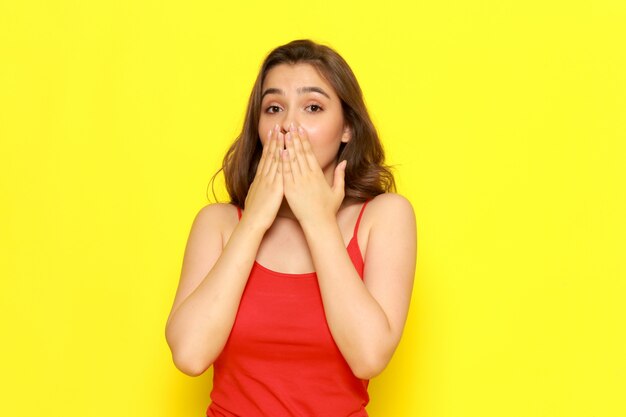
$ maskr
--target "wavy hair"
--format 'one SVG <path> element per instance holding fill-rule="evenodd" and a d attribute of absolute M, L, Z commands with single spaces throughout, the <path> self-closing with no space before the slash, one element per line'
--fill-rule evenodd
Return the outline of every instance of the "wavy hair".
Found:
<path fill-rule="evenodd" d="M 230 197 L 230 203 L 244 208 L 248 191 L 253 181 L 262 152 L 262 144 L 259 136 L 258 127 L 261 112 L 262 86 L 268 71 L 279 64 L 289 64 L 306 63 L 312 65 L 334 89 L 341 102 L 344 120 L 352 129 L 352 137 L 347 143 L 341 142 L 335 162 L 347 160 L 345 175 L 345 197 L 365 201 L 385 192 L 396 192 L 396 186 L 391 166 L 385 165 L 383 148 L 376 130 L 367 111 L 362 92 L 354 74 L 344 59 L 333 48 L 305 39 L 292 41 L 276 48 L 269 53 L 263 62 L 249 98 L 246 114 L 242 130 L 225 155 L 221 167 L 211 178 L 212 190 L 215 198 L 214 181 L 220 170 L 224 172 L 226 189 Z"/>

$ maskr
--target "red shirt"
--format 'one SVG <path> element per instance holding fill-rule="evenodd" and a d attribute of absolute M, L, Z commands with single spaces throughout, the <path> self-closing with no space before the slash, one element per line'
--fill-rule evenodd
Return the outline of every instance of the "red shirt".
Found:
<path fill-rule="evenodd" d="M 212 401 L 205 414 L 210 417 L 295 417 L 368 417 L 365 408 L 369 401 L 367 389 L 369 380 L 361 380 L 354 375 L 334 341 L 327 323 L 316 273 L 289 274 L 273 271 L 255 261 L 242 296 L 234 324 L 224 349 L 214 363 L 213 389 L 210 395 Z M 357 238 L 358 227 L 367 201 L 360 211 L 347 251 L 362 280 L 363 274 L 363 261 Z M 238 214 L 241 219 L 241 211 L 238 207 Z"/>

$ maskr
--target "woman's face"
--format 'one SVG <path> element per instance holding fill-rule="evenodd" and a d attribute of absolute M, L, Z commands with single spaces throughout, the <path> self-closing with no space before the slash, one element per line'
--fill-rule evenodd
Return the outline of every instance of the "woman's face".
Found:
<path fill-rule="evenodd" d="M 288 131 L 290 123 L 294 123 L 295 127 L 301 126 L 306 133 L 318 162 L 324 173 L 334 169 L 336 157 L 341 142 L 349 142 L 351 135 L 350 129 L 344 125 L 344 120 L 341 102 L 331 85 L 324 80 L 312 65 L 304 63 L 293 64 L 279 64 L 267 72 L 262 88 L 262 95 L 261 113 L 258 129 L 263 146 L 268 140 L 268 133 L 277 123 L 283 133 Z"/>

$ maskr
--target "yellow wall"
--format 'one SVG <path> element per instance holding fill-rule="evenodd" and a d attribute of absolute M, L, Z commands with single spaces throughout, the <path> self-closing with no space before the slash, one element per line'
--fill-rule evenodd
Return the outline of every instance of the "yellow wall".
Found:
<path fill-rule="evenodd" d="M 0 413 L 7 416 L 200 417 L 208 404 L 212 370 L 195 379 L 174 368 L 164 336 L 164 325 L 178 281 L 184 248 L 193 217 L 207 201 L 207 184 L 241 125 L 249 91 L 262 59 L 271 48 L 297 38 L 310 38 L 336 47 L 356 72 L 391 163 L 397 165 L 398 190 L 413 202 L 418 222 L 418 263 L 412 304 L 404 337 L 389 367 L 371 382 L 370 416 L 469 417 L 616 417 L 626 415 L 625 302 L 626 198 L 626 4 L 622 0 L 552 1 L 415 2 L 371 4 L 322 1 L 294 2 L 64 1 L 5 1 L 0 2 L 0 234 L 0 289 L 2 398 Z"/>

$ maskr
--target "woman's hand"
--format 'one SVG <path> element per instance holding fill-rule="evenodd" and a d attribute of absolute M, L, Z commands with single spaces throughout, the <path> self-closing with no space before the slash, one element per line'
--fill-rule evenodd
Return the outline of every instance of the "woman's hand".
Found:
<path fill-rule="evenodd" d="M 263 147 L 263 152 L 258 164 L 255 176 L 247 195 L 245 202 L 245 209 L 242 218 L 252 222 L 265 230 L 270 228 L 281 205 L 284 196 L 283 187 L 283 179 L 281 159 L 281 151 L 284 145 L 284 136 L 277 126 L 269 131 L 266 143 Z"/>
<path fill-rule="evenodd" d="M 305 223 L 316 224 L 321 221 L 336 220 L 336 214 L 345 196 L 344 183 L 346 161 L 342 161 L 335 169 L 332 188 L 328 183 L 324 174 L 312 150 L 312 146 L 305 132 L 300 126 L 297 130 L 293 124 L 285 137 L 286 149 L 281 159 L 284 188 L 284 194 L 291 209 L 298 220 L 301 224 Z"/>

